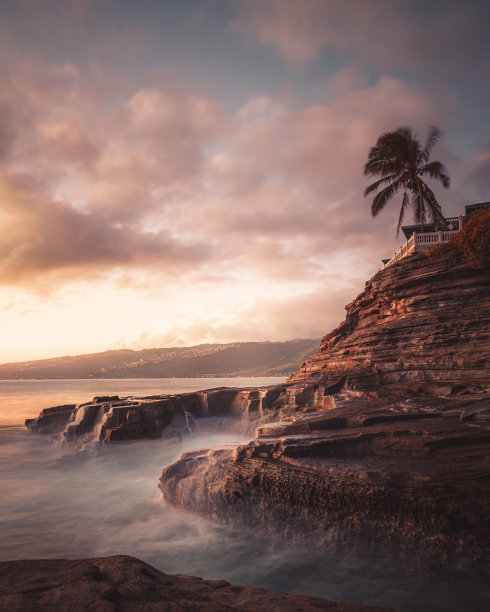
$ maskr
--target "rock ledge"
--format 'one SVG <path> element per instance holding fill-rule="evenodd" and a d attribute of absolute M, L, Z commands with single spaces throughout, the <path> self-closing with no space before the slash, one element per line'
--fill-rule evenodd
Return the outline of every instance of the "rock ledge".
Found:
<path fill-rule="evenodd" d="M 96 610 L 101 612 L 166 611 L 200 611 L 205 612 L 293 610 L 299 612 L 331 611 L 336 612 L 387 612 L 386 608 L 375 607 L 329 601 L 324 599 L 278 592 L 247 586 L 233 586 L 225 580 L 206 580 L 191 576 L 166 574 L 131 556 L 114 556 L 80 560 L 29 560 L 0 562 L 0 609 L 9 611 L 36 612 L 40 610 Z"/>

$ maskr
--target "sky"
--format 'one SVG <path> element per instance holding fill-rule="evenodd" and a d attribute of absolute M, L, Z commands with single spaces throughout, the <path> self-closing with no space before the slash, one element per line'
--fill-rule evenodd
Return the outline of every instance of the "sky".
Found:
<path fill-rule="evenodd" d="M 118 349 L 192 345 L 201 343 L 319 338 L 344 320 L 345 306 L 361 292 L 366 282 L 404 241 L 396 233 L 401 194 L 373 220 L 362 169 L 370 147 L 381 133 L 410 125 L 423 143 L 431 124 L 442 130 L 432 156 L 446 165 L 452 181 L 449 191 L 431 183 L 447 217 L 462 212 L 465 204 L 490 200 L 490 81 L 488 77 L 490 5 L 487 1 L 309 0 L 0 0 L 0 363 Z"/>

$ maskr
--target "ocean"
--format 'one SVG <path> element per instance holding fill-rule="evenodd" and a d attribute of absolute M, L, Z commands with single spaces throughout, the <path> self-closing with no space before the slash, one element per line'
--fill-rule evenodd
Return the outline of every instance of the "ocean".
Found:
<path fill-rule="evenodd" d="M 215 379 L 188 379 L 0 381 L 0 560 L 35 558 L 76 558 L 123 554 L 133 555 L 168 573 L 180 573 L 227 580 L 234 584 L 244 584 L 323 597 L 330 599 L 390 607 L 401 612 L 490 610 L 490 594 L 480 586 L 441 580 L 436 581 L 401 570 L 391 562 L 374 564 L 350 550 L 335 556 L 314 548 L 297 545 L 279 536 L 252 529 L 240 529 L 172 508 L 164 503 L 157 486 L 162 469 L 177 459 L 180 454 L 159 440 L 130 442 L 111 445 L 94 444 L 81 450 L 56 444 L 47 437 L 27 433 L 23 420 L 37 416 L 41 409 L 56 405 L 88 401 L 95 395 L 146 395 L 183 392 L 223 386 L 246 387 L 280 383 L 282 378 L 259 378 Z M 208 419 L 197 421 L 195 431 L 183 439 L 182 451 L 243 441 L 247 438 L 235 421 L 228 419 Z"/>

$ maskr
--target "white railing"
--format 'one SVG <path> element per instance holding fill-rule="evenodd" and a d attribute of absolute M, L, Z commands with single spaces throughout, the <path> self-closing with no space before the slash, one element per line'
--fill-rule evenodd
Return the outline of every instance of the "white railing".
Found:
<path fill-rule="evenodd" d="M 452 230 L 450 231 L 443 231 L 427 233 L 418 233 L 416 232 L 412 235 L 416 236 L 416 245 L 431 245 L 446 242 L 450 240 L 459 233 L 459 230 Z"/>
<path fill-rule="evenodd" d="M 415 238 L 416 234 L 414 233 L 408 240 L 395 254 L 383 267 L 384 268 L 389 266 L 396 262 L 401 260 L 415 251 Z"/>
<path fill-rule="evenodd" d="M 416 241 L 417 245 L 434 244 L 439 242 L 439 233 L 425 233 L 417 234 L 416 232 Z"/>
<path fill-rule="evenodd" d="M 450 231 L 444 231 L 421 233 L 414 232 L 412 235 L 407 241 L 383 267 L 382 269 L 386 268 L 417 251 L 425 251 L 437 244 L 447 242 L 459 233 L 459 230 L 452 230 Z"/>

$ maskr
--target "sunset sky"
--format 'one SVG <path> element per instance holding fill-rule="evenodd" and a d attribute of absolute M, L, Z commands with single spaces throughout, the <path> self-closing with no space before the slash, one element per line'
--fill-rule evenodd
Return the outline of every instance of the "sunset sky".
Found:
<path fill-rule="evenodd" d="M 434 187 L 446 215 L 457 214 L 469 203 L 490 200 L 490 3 L 485 1 L 309 0 L 0 0 L 0 363 L 123 348 L 138 348 L 249 340 L 282 340 L 322 336 L 344 319 L 344 306 L 362 290 L 366 281 L 403 241 L 395 236 L 401 195 L 374 220 L 363 192 L 367 182 L 361 171 L 369 149 L 381 132 L 409 124 L 424 141 L 428 125 L 438 125 L 443 132 L 432 157 L 446 163 L 453 183 L 448 191 Z"/>

